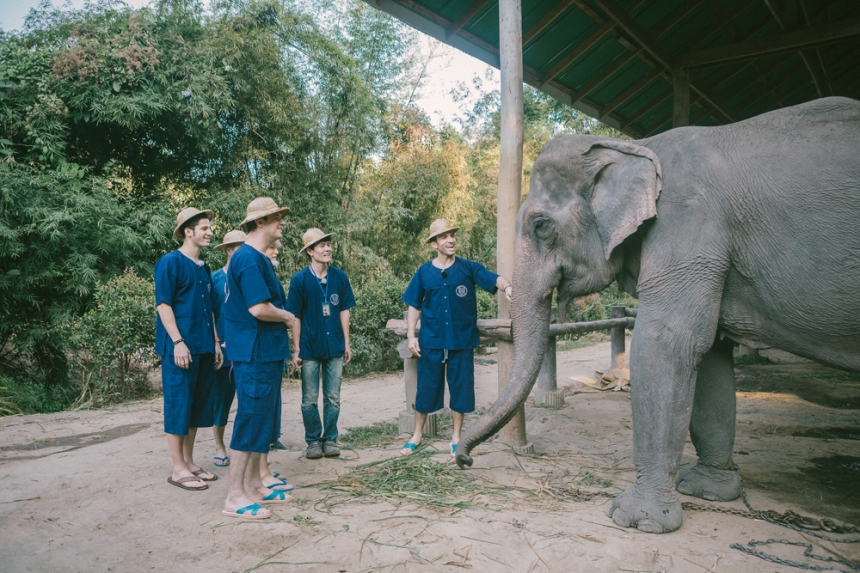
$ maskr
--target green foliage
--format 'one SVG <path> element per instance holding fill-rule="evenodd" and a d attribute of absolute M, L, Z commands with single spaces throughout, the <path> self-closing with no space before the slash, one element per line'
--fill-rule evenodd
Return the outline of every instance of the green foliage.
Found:
<path fill-rule="evenodd" d="M 734 360 L 734 365 L 737 366 L 762 365 L 769 365 L 774 363 L 771 359 L 756 352 L 755 354 L 750 354 L 738 356 Z"/>
<path fill-rule="evenodd" d="M 95 306 L 79 320 L 69 325 L 68 330 L 76 367 L 75 373 L 80 382 L 81 394 L 77 401 L 78 405 L 86 403 L 98 406 L 130 398 L 147 396 L 151 390 L 146 377 L 147 368 L 155 363 L 156 358 L 153 352 L 155 341 L 155 291 L 153 281 L 136 276 L 134 269 L 129 268 L 122 274 L 98 286 L 95 295 Z"/>
<path fill-rule="evenodd" d="M 401 338 L 385 330 L 385 325 L 389 319 L 403 317 L 406 306 L 400 299 L 405 291 L 407 283 L 395 277 L 388 272 L 372 280 L 360 283 L 354 288 L 357 305 L 351 312 L 350 336 L 353 360 L 344 371 L 351 375 L 361 375 L 373 371 L 386 371 L 402 367 L 402 362 L 396 350 L 396 345 L 400 342 Z"/>
<path fill-rule="evenodd" d="M 70 385 L 43 383 L 21 376 L 0 376 L 0 417 L 18 413 L 26 414 L 55 412 L 63 410 L 69 407 L 75 398 L 75 388 Z"/>
<path fill-rule="evenodd" d="M 0 203 L 0 309 L 0 375 L 20 376 L 23 372 L 36 383 L 61 382 L 66 378 L 66 363 L 62 340 L 55 328 L 86 310 L 98 282 L 107 281 L 127 264 L 142 263 L 151 259 L 153 251 L 165 244 L 171 226 L 166 216 L 153 208 L 136 208 L 105 179 L 93 176 L 85 169 L 70 163 L 64 163 L 53 170 L 36 168 L 16 163 L 0 162 L 0 180 L 3 192 Z"/>

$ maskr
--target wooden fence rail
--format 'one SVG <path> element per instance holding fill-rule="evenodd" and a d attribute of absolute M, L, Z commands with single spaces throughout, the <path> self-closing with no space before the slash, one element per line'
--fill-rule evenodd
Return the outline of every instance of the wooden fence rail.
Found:
<path fill-rule="evenodd" d="M 583 334 L 596 331 L 611 330 L 611 346 L 610 369 L 626 369 L 625 330 L 634 328 L 637 309 L 617 306 L 611 308 L 612 319 L 574 323 L 550 324 L 550 336 L 534 394 L 535 406 L 558 408 L 564 405 L 564 391 L 557 388 L 556 354 L 556 336 L 568 334 Z M 398 344 L 398 351 L 404 362 L 404 379 L 406 394 L 406 410 L 400 414 L 399 427 L 401 433 L 411 433 L 414 429 L 414 404 L 417 387 L 417 360 L 408 349 L 404 340 Z M 477 324 L 482 343 L 497 340 L 513 341 L 510 319 L 478 319 Z M 385 329 L 404 338 L 407 333 L 407 324 L 405 319 L 392 319 L 387 322 Z M 428 435 L 436 435 L 437 425 L 435 414 L 429 414 L 423 432 Z M 420 320 L 416 328 L 416 335 L 420 330 Z"/>

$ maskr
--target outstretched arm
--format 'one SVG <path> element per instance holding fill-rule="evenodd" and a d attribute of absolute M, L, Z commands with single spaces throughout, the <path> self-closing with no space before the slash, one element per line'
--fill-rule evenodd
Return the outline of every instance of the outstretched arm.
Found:
<path fill-rule="evenodd" d="M 496 281 L 496 287 L 500 290 L 504 291 L 506 297 L 508 301 L 511 301 L 512 296 L 513 288 L 510 282 L 506 279 L 500 275 Z"/>

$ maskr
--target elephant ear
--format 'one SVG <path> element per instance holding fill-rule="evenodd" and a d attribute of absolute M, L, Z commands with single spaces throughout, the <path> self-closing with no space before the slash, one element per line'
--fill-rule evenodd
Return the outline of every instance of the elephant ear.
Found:
<path fill-rule="evenodd" d="M 612 251 L 637 229 L 643 222 L 657 216 L 656 202 L 662 188 L 662 174 L 660 162 L 655 153 L 649 149 L 631 142 L 618 140 L 606 140 L 592 145 L 585 155 L 592 168 L 593 177 L 590 202 L 604 249 L 605 259 L 609 259 Z"/>

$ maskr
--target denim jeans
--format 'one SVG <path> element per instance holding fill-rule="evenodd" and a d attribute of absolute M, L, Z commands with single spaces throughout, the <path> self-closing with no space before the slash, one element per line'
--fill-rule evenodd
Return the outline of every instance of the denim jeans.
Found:
<path fill-rule="evenodd" d="M 301 406 L 302 416 L 305 432 L 305 439 L 308 444 L 318 441 L 329 441 L 336 442 L 338 436 L 337 423 L 339 416 L 343 361 L 343 356 L 322 360 L 303 360 L 301 369 L 302 381 L 302 402 Z M 323 405 L 323 416 L 321 421 L 318 407 L 320 383 L 320 375 L 322 375 Z"/>

